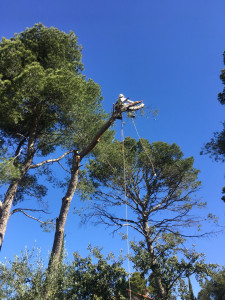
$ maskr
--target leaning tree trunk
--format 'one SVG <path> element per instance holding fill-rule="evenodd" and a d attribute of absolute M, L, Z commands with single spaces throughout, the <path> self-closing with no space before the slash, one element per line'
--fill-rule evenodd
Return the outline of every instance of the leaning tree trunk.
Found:
<path fill-rule="evenodd" d="M 29 136 L 27 150 L 26 159 L 24 164 L 21 169 L 19 177 L 12 182 L 9 187 L 6 193 L 3 203 L 0 202 L 0 251 L 1 249 L 8 222 L 10 216 L 10 212 L 13 202 L 15 196 L 17 191 L 18 186 L 20 182 L 29 170 L 31 166 L 33 159 L 35 151 L 34 146 L 35 141 L 38 118 L 37 118 L 32 129 Z M 15 160 L 17 157 L 17 151 L 16 152 Z"/>
<path fill-rule="evenodd" d="M 48 266 L 48 272 L 52 273 L 51 272 L 54 268 L 59 263 L 60 255 L 61 255 L 64 236 L 64 230 L 67 217 L 70 205 L 71 202 L 77 187 L 78 179 L 79 164 L 82 159 L 93 150 L 93 148 L 97 145 L 100 140 L 100 138 L 106 131 L 115 121 L 124 112 L 132 110 L 133 111 L 142 108 L 145 104 L 138 104 L 142 101 L 138 101 L 126 106 L 119 103 L 117 103 L 109 120 L 101 127 L 92 140 L 88 146 L 81 151 L 79 155 L 74 151 L 73 158 L 73 165 L 71 171 L 71 176 L 67 191 L 65 195 L 62 200 L 61 210 L 59 216 L 56 221 L 56 226 L 54 240 Z"/>
<path fill-rule="evenodd" d="M 157 265 L 157 262 L 155 256 L 152 240 L 149 234 L 149 227 L 147 219 L 144 223 L 144 233 L 148 251 L 151 256 L 152 261 L 151 268 L 152 271 L 154 275 L 154 278 L 157 289 L 157 291 L 161 300 L 167 300 L 168 298 L 166 294 L 166 292 L 162 284 L 161 278 L 159 273 L 159 269 Z"/>
<path fill-rule="evenodd" d="M 73 157 L 73 159 L 71 171 L 71 176 L 66 194 L 65 195 L 62 200 L 62 203 L 60 212 L 59 216 L 56 220 L 56 225 L 54 241 L 50 258 L 49 263 L 49 271 L 55 264 L 57 265 L 60 259 L 64 237 L 64 230 L 70 205 L 77 186 L 78 180 L 78 173 L 80 161 L 79 156 L 78 157 L 75 150 Z"/>

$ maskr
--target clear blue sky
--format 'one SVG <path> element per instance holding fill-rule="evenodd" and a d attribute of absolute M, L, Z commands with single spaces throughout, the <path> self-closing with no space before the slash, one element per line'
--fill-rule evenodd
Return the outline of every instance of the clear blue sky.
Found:
<path fill-rule="evenodd" d="M 217 100 L 217 95 L 223 88 L 219 78 L 221 69 L 224 68 L 222 54 L 225 49 L 225 2 L 221 0 L 169 0 L 116 0 L 112 1 L 102 0 L 41 0 L 37 1 L 27 0 L 9 0 L 0 2 L 0 35 L 9 38 L 16 32 L 20 32 L 40 21 L 47 26 L 54 26 L 66 32 L 74 31 L 83 47 L 83 62 L 85 66 L 85 74 L 100 85 L 104 99 L 103 106 L 109 113 L 119 93 L 123 93 L 135 100 L 144 99 L 145 105 L 160 110 L 156 120 L 140 118 L 135 121 L 141 137 L 154 141 L 175 142 L 180 146 L 186 156 L 195 156 L 195 167 L 201 170 L 202 187 L 198 194 L 203 200 L 208 202 L 208 211 L 218 215 L 221 224 L 225 226 L 225 205 L 221 200 L 221 189 L 224 184 L 225 164 L 212 162 L 208 157 L 199 155 L 201 148 L 212 136 L 213 132 L 222 129 L 221 123 L 224 119 L 225 107 L 220 105 Z M 9 257 L 23 249 L 26 244 L 30 249 L 36 240 L 37 246 L 41 247 L 44 256 L 51 249 L 53 234 L 43 233 L 37 224 L 21 215 L 15 215 L 10 220 L 0 258 L 5 256 Z M 89 242 L 103 246 L 106 252 L 117 251 L 127 246 L 118 238 L 112 238 L 108 231 L 100 227 L 94 228 L 89 225 L 80 228 L 78 217 L 70 213 L 66 231 L 66 246 L 69 254 L 77 250 L 83 255 Z M 225 265 L 225 236 L 223 232 L 215 237 L 193 241 L 197 246 L 197 250 L 205 252 L 207 261 Z M 131 123 L 125 124 L 125 134 L 137 138 Z M 51 195 L 56 209 L 59 205 L 59 194 L 55 195 L 53 190 Z M 74 199 L 73 206 L 78 199 Z"/>

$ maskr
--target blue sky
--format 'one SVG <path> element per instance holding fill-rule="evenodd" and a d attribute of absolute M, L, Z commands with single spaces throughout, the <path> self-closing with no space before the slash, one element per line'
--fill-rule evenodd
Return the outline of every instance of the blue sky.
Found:
<path fill-rule="evenodd" d="M 87 78 L 93 78 L 101 87 L 104 99 L 103 106 L 109 113 L 120 92 L 134 100 L 144 99 L 145 106 L 160 110 L 157 119 L 139 118 L 135 120 L 140 136 L 151 141 L 161 141 L 178 144 L 186 157 L 195 156 L 195 167 L 201 170 L 202 187 L 198 194 L 208 205 L 207 211 L 218 215 L 221 224 L 225 226 L 225 205 L 221 200 L 221 189 L 224 184 L 224 164 L 212 162 L 208 156 L 200 156 L 201 147 L 212 137 L 213 132 L 222 129 L 221 123 L 224 119 L 225 107 L 220 105 L 216 97 L 223 87 L 219 78 L 220 72 L 224 67 L 222 54 L 225 49 L 225 2 L 221 0 L 191 0 L 187 1 L 181 0 L 113 0 L 68 0 L 64 1 L 42 0 L 37 1 L 27 0 L 9 0 L 0 2 L 0 35 L 9 38 L 40 21 L 47 26 L 53 26 L 68 33 L 71 29 L 77 34 L 79 43 L 83 46 L 83 61 Z M 53 234 L 43 233 L 37 224 L 21 215 L 15 215 L 10 220 L 0 258 L 5 256 L 9 257 L 23 249 L 25 245 L 32 247 L 35 240 L 45 256 L 52 246 Z M 68 219 L 66 245 L 68 252 L 78 251 L 84 253 L 89 241 L 94 245 L 104 246 L 106 252 L 113 251 L 117 252 L 122 248 L 126 249 L 126 245 L 117 237 L 113 237 L 100 226 L 96 228 L 89 225 L 80 228 L 78 217 L 71 212 Z M 216 236 L 199 240 L 193 240 L 199 251 L 205 252 L 207 261 L 225 265 L 224 247 L 225 237 L 222 232 Z M 55 214 L 60 204 L 58 190 L 56 195 L 51 191 L 52 210 Z M 138 138 L 131 122 L 125 122 L 125 134 Z M 79 200 L 75 198 L 72 207 Z M 207 225 L 206 230 L 212 229 Z"/>

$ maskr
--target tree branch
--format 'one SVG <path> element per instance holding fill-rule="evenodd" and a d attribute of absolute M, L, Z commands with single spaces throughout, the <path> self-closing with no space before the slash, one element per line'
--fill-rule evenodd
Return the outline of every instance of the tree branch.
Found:
<path fill-rule="evenodd" d="M 10 214 L 10 218 L 14 213 L 20 212 L 24 214 L 26 216 L 32 219 L 37 221 L 42 224 L 56 224 L 53 222 L 49 222 L 51 221 L 46 222 L 42 221 L 39 219 L 32 216 L 25 212 L 26 211 L 40 212 L 47 213 L 45 214 L 49 213 L 43 210 L 33 209 L 26 209 L 16 208 L 18 209 L 14 209 Z"/>
<path fill-rule="evenodd" d="M 31 165 L 30 169 L 33 169 L 41 166 L 47 163 L 49 163 L 58 162 L 62 159 L 67 155 L 73 152 L 73 150 L 71 150 L 64 153 L 64 154 L 59 157 L 55 159 L 52 159 L 46 160 L 40 163 L 33 165 Z"/>
<path fill-rule="evenodd" d="M 142 102 L 141 104 L 137 106 L 138 102 L 139 103 L 143 101 L 138 101 L 130 104 L 128 105 L 119 104 L 117 100 L 117 102 L 115 106 L 115 111 L 113 111 L 111 118 L 101 127 L 92 140 L 87 147 L 80 152 L 80 159 L 81 159 L 87 155 L 96 145 L 99 142 L 100 138 L 105 132 L 114 122 L 121 114 L 122 113 L 131 110 L 138 110 L 143 107 L 144 107 L 144 104 Z"/>

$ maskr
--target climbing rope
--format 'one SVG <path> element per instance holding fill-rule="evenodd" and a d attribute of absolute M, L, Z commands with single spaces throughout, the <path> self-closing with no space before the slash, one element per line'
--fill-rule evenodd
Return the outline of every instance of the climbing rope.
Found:
<path fill-rule="evenodd" d="M 125 160 L 124 141 L 124 134 L 123 125 L 123 121 L 121 118 L 121 147 L 123 158 L 123 167 L 124 185 L 124 194 L 125 202 L 126 220 L 126 224 L 123 225 L 127 227 L 126 228 L 127 252 L 128 273 L 128 278 L 129 292 L 129 296 L 130 300 L 132 300 L 131 296 L 131 292 L 130 275 L 130 261 L 129 257 L 130 255 L 129 242 L 129 238 L 128 219 L 128 210 L 127 199 L 126 180 L 126 165 Z"/>
<path fill-rule="evenodd" d="M 124 134 L 123 123 L 123 119 L 121 119 L 121 149 L 123 157 L 123 165 L 124 193 L 125 202 L 126 218 L 126 224 L 123 225 L 126 226 L 127 248 L 127 253 L 128 273 L 128 279 L 129 289 L 126 290 L 129 292 L 129 300 L 132 300 L 132 293 L 130 279 L 130 258 L 129 260 L 130 253 L 129 242 L 128 215 L 127 195 L 127 190 L 126 171 L 125 151 L 124 146 Z M 156 174 L 153 162 L 149 154 L 148 153 L 146 148 L 142 141 L 133 118 L 131 118 L 133 124 L 135 129 L 141 145 L 145 153 L 148 158 L 153 170 L 154 176 L 156 176 Z M 152 299 L 151 297 L 136 293 L 136 294 L 148 299 Z"/>
<path fill-rule="evenodd" d="M 156 174 L 155 170 L 154 165 L 151 158 L 148 153 L 146 148 L 142 142 L 142 140 L 139 134 L 135 123 L 133 118 L 131 118 L 133 124 L 135 129 L 140 142 L 143 149 L 145 153 L 149 160 L 150 164 L 151 164 L 154 175 L 155 177 L 156 175 Z"/>

